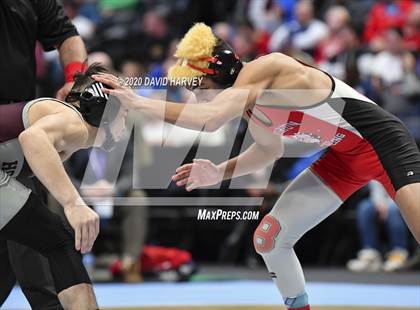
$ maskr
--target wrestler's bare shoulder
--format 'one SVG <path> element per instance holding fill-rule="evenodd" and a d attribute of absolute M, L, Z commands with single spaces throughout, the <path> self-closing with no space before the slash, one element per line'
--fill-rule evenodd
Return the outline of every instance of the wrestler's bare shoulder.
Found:
<path fill-rule="evenodd" d="M 67 124 L 74 122 L 80 123 L 81 118 L 75 109 L 72 108 L 65 104 L 51 98 L 43 98 L 38 100 L 33 104 L 29 110 L 29 117 L 30 123 L 32 123 L 43 117 L 50 115 L 58 114 L 66 116 Z"/>
<path fill-rule="evenodd" d="M 258 97 L 260 102 L 264 102 L 280 106 L 285 105 L 289 106 L 294 104 L 298 107 L 303 107 L 311 105 L 324 99 L 330 94 L 332 87 L 332 80 L 328 75 L 318 69 L 300 62 L 293 58 L 281 53 L 274 53 L 260 57 L 253 61 L 245 65 L 238 78 L 242 78 L 241 82 L 243 87 L 247 87 L 254 91 L 253 104 Z M 273 93 L 272 90 L 278 90 L 282 93 Z M 247 106 L 252 106 L 252 103 Z"/>
<path fill-rule="evenodd" d="M 86 147 L 87 140 L 89 135 L 87 126 L 79 114 L 75 109 L 64 103 L 50 98 L 41 98 L 35 102 L 30 108 L 28 114 L 30 127 L 36 126 L 53 134 L 56 138 L 60 137 L 55 141 L 54 145 L 62 160 L 67 159 L 72 153 L 81 148 Z"/>
<path fill-rule="evenodd" d="M 281 72 L 282 68 L 281 64 L 285 61 L 287 56 L 279 53 L 273 53 L 259 57 L 252 61 L 244 64 L 243 68 L 239 74 L 237 79 L 235 82 L 235 87 L 239 87 L 248 85 L 259 84 L 263 83 L 264 84 L 271 80 L 275 77 Z"/>
<path fill-rule="evenodd" d="M 239 75 L 237 80 L 235 83 L 235 87 L 250 85 L 260 86 L 261 89 L 283 89 L 304 88 L 308 88 L 310 80 L 314 79 L 314 75 L 323 74 L 317 70 L 302 64 L 298 61 L 291 57 L 281 53 L 273 53 L 259 57 L 251 62 L 245 64 Z"/>

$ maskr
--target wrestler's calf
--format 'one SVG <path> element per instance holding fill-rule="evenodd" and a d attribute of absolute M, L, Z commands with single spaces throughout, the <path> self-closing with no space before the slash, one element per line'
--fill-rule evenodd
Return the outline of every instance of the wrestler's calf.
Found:
<path fill-rule="evenodd" d="M 58 295 L 59 299 L 64 309 L 69 310 L 94 310 L 98 309 L 95 296 L 91 284 L 79 284 L 68 288 L 62 291 Z"/>

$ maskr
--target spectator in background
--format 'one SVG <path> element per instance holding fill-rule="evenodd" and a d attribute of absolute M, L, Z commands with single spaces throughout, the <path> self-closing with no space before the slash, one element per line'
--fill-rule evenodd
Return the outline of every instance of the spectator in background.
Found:
<path fill-rule="evenodd" d="M 370 198 L 364 200 L 358 205 L 357 216 L 357 222 L 362 248 L 358 253 L 357 258 L 349 261 L 347 265 L 348 269 L 355 272 L 376 272 L 382 269 L 387 272 L 395 271 L 404 267 L 408 257 L 407 236 L 407 228 L 397 206 L 389 197 L 381 184 L 372 180 L 369 184 L 370 188 Z M 377 219 L 378 218 L 385 223 L 389 246 L 389 252 L 387 255 L 387 260 L 382 264 L 381 246 L 379 242 Z"/>
<path fill-rule="evenodd" d="M 385 32 L 385 46 L 384 50 L 376 55 L 371 62 L 371 66 L 372 84 L 376 91 L 380 95 L 383 107 L 390 112 L 398 115 L 403 113 L 410 109 L 409 103 L 409 99 L 417 93 L 418 95 L 420 86 L 418 77 L 415 71 L 415 60 L 412 61 L 410 67 L 409 59 L 413 59 L 413 56 L 403 48 L 403 41 L 402 32 L 394 27 Z"/>
<path fill-rule="evenodd" d="M 87 18 L 93 23 L 97 26 L 101 21 L 102 20 L 101 13 L 99 10 L 98 5 L 98 1 L 96 0 L 77 0 L 80 1 L 79 14 Z"/>
<path fill-rule="evenodd" d="M 232 46 L 236 53 L 241 59 L 241 60 L 246 62 L 255 59 L 256 55 L 256 39 L 255 34 L 253 30 L 250 25 L 245 24 L 238 27 L 235 35 L 232 41 Z"/>
<path fill-rule="evenodd" d="M 136 30 L 137 32 L 132 35 L 128 40 L 127 44 L 128 50 L 126 57 L 148 64 L 156 62 L 161 62 L 165 60 L 167 51 L 172 41 L 172 35 L 167 20 L 168 12 L 163 9 L 154 9 L 146 12 L 141 18 L 141 28 Z"/>
<path fill-rule="evenodd" d="M 79 0 L 78 1 L 74 0 L 64 0 L 63 4 L 65 11 L 68 16 L 72 21 L 83 40 L 87 41 L 91 40 L 94 36 L 96 30 L 96 26 L 94 22 L 90 19 L 80 14 L 80 9 L 83 4 L 83 2 Z"/>
<path fill-rule="evenodd" d="M 398 84 L 403 78 L 402 56 L 404 51 L 403 49 L 401 32 L 396 28 L 392 28 L 385 31 L 382 38 L 377 37 L 375 42 L 380 42 L 382 45 L 377 55 L 372 59 L 371 66 L 371 75 L 373 80 L 373 84 L 378 91 L 379 92 L 384 89 L 388 89 L 394 85 Z"/>
<path fill-rule="evenodd" d="M 358 87 L 360 78 L 359 76 L 357 60 L 361 52 L 361 48 L 360 41 L 355 31 L 350 25 L 351 18 L 350 13 L 345 6 L 332 6 L 326 11 L 325 18 L 328 27 L 329 33 L 328 37 L 319 44 L 316 54 L 316 62 L 321 69 L 330 73 L 334 76 L 343 80 L 351 86 Z"/>
<path fill-rule="evenodd" d="M 409 13 L 415 4 L 415 1 L 411 0 L 381 0 L 372 7 L 370 11 L 369 15 L 365 24 L 364 34 L 364 38 L 366 42 L 370 42 L 378 36 L 382 36 L 389 28 L 397 28 L 401 29 L 405 22 Z"/>
<path fill-rule="evenodd" d="M 115 65 L 119 66 L 123 60 L 130 56 L 130 51 L 133 49 L 134 45 L 131 39 L 135 37 L 141 32 L 142 22 L 139 16 L 141 11 L 136 9 L 139 5 L 139 0 L 88 0 L 97 2 L 97 6 L 93 7 L 99 9 L 100 19 L 94 16 L 92 20 L 95 22 L 99 22 L 92 45 L 92 50 L 98 50 L 105 51 L 112 59 Z M 91 12 L 85 12 L 87 3 L 80 9 L 85 15 L 90 17 L 95 14 L 88 14 Z M 137 41 L 137 43 L 142 41 Z"/>
<path fill-rule="evenodd" d="M 140 63 L 136 61 L 132 60 L 126 60 L 122 63 L 121 68 L 121 72 L 122 76 L 127 77 L 138 78 L 144 76 L 144 70 Z"/>
<path fill-rule="evenodd" d="M 115 68 L 114 70 L 113 62 L 110 56 L 106 53 L 101 51 L 97 51 L 97 52 L 90 53 L 88 59 L 88 64 L 90 65 L 94 63 L 99 63 L 109 72 L 114 72 L 115 74 Z"/>
<path fill-rule="evenodd" d="M 218 37 L 226 42 L 232 43 L 231 42 L 231 41 L 233 34 L 233 28 L 229 23 L 225 22 L 220 22 L 213 25 L 213 31 L 217 37 Z"/>
<path fill-rule="evenodd" d="M 322 41 L 318 47 L 316 58 L 316 62 L 319 64 L 320 68 L 331 73 L 333 75 L 341 79 L 345 80 L 346 51 L 349 47 L 347 38 L 350 34 L 351 30 L 349 26 L 350 19 L 350 15 L 347 9 L 342 6 L 332 6 L 327 10 L 325 18 L 329 31 L 329 35 Z"/>
<path fill-rule="evenodd" d="M 250 0 L 248 8 L 248 15 L 251 22 L 254 28 L 258 31 L 266 32 L 270 34 L 274 32 L 281 24 L 283 11 L 278 1 L 262 0 Z"/>
<path fill-rule="evenodd" d="M 297 2 L 295 9 L 295 14 L 296 20 L 282 25 L 273 34 L 269 43 L 269 48 L 271 52 L 280 51 L 284 51 L 289 45 L 293 48 L 298 49 L 313 56 L 317 46 L 321 41 L 327 37 L 328 33 L 328 29 L 324 22 L 314 18 L 314 7 L 311 0 L 301 0 Z"/>
<path fill-rule="evenodd" d="M 248 6 L 248 10 L 247 14 L 252 25 L 255 30 L 254 36 L 256 45 L 256 54 L 261 55 L 269 53 L 268 46 L 270 38 L 272 34 L 281 24 L 283 20 L 282 16 L 283 14 L 283 10 L 278 1 L 266 0 L 251 0 Z"/>
<path fill-rule="evenodd" d="M 294 20 L 295 18 L 294 14 L 294 10 L 297 0 L 274 0 L 274 3 L 275 1 L 280 8 L 281 6 L 282 14 L 283 18 L 285 22 L 290 22 Z"/>
<path fill-rule="evenodd" d="M 406 21 L 403 28 L 404 41 L 404 45 L 406 49 L 413 51 L 420 51 L 420 3 L 416 3 L 412 8 L 409 13 Z"/>

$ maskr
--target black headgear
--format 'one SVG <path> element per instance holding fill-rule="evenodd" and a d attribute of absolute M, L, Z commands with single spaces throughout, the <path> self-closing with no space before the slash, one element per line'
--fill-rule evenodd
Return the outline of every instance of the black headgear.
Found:
<path fill-rule="evenodd" d="M 79 101 L 80 106 L 78 110 L 86 122 L 95 127 L 99 127 L 102 123 L 106 136 L 102 148 L 107 151 L 111 151 L 115 147 L 116 141 L 111 132 L 110 125 L 115 119 L 120 109 L 120 103 L 114 98 L 110 99 L 108 95 L 101 90 L 105 86 L 99 82 L 95 82 L 88 86 L 81 92 L 71 91 L 66 98 L 65 101 L 69 103 Z"/>
<path fill-rule="evenodd" d="M 227 49 L 223 49 L 216 52 L 210 60 L 209 63 L 209 69 L 213 70 L 213 74 L 208 74 L 209 77 L 215 82 L 221 85 L 228 87 L 233 85 L 243 65 L 239 58 L 232 50 Z"/>
<path fill-rule="evenodd" d="M 85 121 L 91 125 L 95 127 L 99 127 L 101 123 L 101 120 L 104 125 L 109 125 L 116 117 L 120 108 L 120 104 L 113 100 L 109 100 L 108 95 L 100 90 L 105 87 L 102 83 L 98 82 L 94 82 L 89 86 L 85 88 L 82 92 L 75 92 L 73 91 L 69 93 L 65 100 L 67 102 L 72 102 L 79 101 L 80 106 L 78 109 Z M 103 115 L 106 110 L 105 116 Z"/>

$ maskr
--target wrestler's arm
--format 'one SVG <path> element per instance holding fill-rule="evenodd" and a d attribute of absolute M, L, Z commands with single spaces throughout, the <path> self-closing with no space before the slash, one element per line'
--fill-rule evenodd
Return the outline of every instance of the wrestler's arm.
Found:
<path fill-rule="evenodd" d="M 129 88 L 119 85 L 118 79 L 114 76 L 107 74 L 93 76 L 95 80 L 99 81 L 111 87 L 113 89 L 104 89 L 108 94 L 116 96 L 124 106 L 141 112 L 153 117 L 162 119 L 175 125 L 195 130 L 214 131 L 232 119 L 242 116 L 246 107 L 252 106 L 256 99 L 264 89 L 268 88 L 274 75 L 278 74 L 280 66 L 272 64 L 279 61 L 272 57 L 262 57 L 244 66 L 240 73 L 234 86 L 223 91 L 212 100 L 206 103 L 185 104 L 165 101 L 138 96 Z"/>
<path fill-rule="evenodd" d="M 284 149 L 283 143 L 281 136 L 270 133 L 266 130 L 251 123 L 249 126 L 251 134 L 253 137 L 255 142 L 246 150 L 234 158 L 228 160 L 218 165 L 217 167 L 219 171 L 223 172 L 223 180 L 230 179 L 249 174 L 271 165 L 275 160 L 279 159 L 283 155 Z"/>
<path fill-rule="evenodd" d="M 41 118 L 20 134 L 19 141 L 23 150 L 26 159 L 33 172 L 63 207 L 75 205 L 79 198 L 79 194 L 72 184 L 66 173 L 60 157 L 59 152 L 65 148 L 65 144 L 69 142 L 65 140 L 73 129 L 74 125 L 69 120 L 66 113 L 56 113 L 58 114 L 49 115 Z"/>
<path fill-rule="evenodd" d="M 212 132 L 218 129 L 224 124 L 233 119 L 241 116 L 244 112 L 250 93 L 250 88 L 245 87 L 241 89 L 237 88 L 230 88 L 223 91 L 212 100 L 206 103 L 186 104 L 170 102 L 142 97 L 138 99 L 138 106 L 137 110 L 153 117 L 160 117 L 164 116 L 164 121 L 182 127 L 201 131 Z"/>
<path fill-rule="evenodd" d="M 81 120 L 77 120 L 75 115 L 69 115 L 74 112 L 70 110 L 45 116 L 36 121 L 28 128 L 19 135 L 19 141 L 26 159 L 33 172 L 36 176 L 63 207 L 66 215 L 76 234 L 76 249 L 86 253 L 91 248 L 99 230 L 99 219 L 96 213 L 86 206 L 64 169 L 59 153 L 60 150 L 64 152 L 69 148 L 74 150 L 76 145 L 83 145 L 87 137 L 87 132 L 84 132 Z"/>
<path fill-rule="evenodd" d="M 237 156 L 217 165 L 208 160 L 202 159 L 197 159 L 192 163 L 186 164 L 176 169 L 176 174 L 171 178 L 179 186 L 185 186 L 186 190 L 189 191 L 201 187 L 214 185 L 224 180 L 238 177 L 252 173 L 268 166 L 283 155 L 283 142 L 280 136 L 271 133 L 255 124 L 250 119 L 248 128 L 255 141 L 249 148 Z"/>
<path fill-rule="evenodd" d="M 122 105 L 132 110 L 138 111 L 148 116 L 182 127 L 200 131 L 215 131 L 222 125 L 231 120 L 242 115 L 246 106 L 252 95 L 251 87 L 247 86 L 226 89 L 217 95 L 212 101 L 204 103 L 192 103 L 186 104 L 154 99 L 136 95 L 132 89 L 118 85 L 117 78 L 111 75 L 106 74 L 98 76 L 94 76 L 95 80 L 104 83 L 114 89 L 103 89 L 103 91 L 119 99 Z"/>
<path fill-rule="evenodd" d="M 179 186 L 184 186 L 188 192 L 199 187 L 210 186 L 218 183 L 224 180 L 242 176 L 259 170 L 271 164 L 277 159 L 281 157 L 283 153 L 283 144 L 280 136 L 274 135 L 250 123 L 250 129 L 255 141 L 248 149 L 236 157 L 217 165 L 208 160 L 202 159 L 197 159 L 192 163 L 186 164 L 176 169 L 176 174 L 171 178 Z"/>

